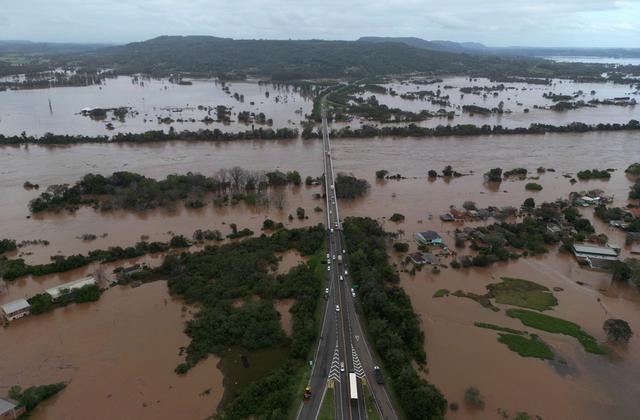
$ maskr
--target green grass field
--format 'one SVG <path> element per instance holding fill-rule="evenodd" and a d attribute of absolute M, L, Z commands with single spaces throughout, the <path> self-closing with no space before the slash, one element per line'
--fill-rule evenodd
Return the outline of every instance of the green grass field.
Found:
<path fill-rule="evenodd" d="M 549 310 L 558 304 L 557 300 L 547 287 L 528 280 L 516 278 L 502 277 L 502 282 L 488 285 L 487 287 L 490 293 L 495 299 L 497 303 L 506 304 L 541 311 Z"/>
<path fill-rule="evenodd" d="M 607 354 L 606 349 L 599 344 L 596 339 L 587 333 L 578 325 L 569 321 L 551 316 L 523 309 L 512 309 L 507 310 L 507 315 L 513 318 L 517 318 L 525 325 L 545 331 L 553 333 L 557 333 L 567 335 L 576 338 L 587 352 L 598 354 Z"/>
<path fill-rule="evenodd" d="M 526 337 L 519 335 L 504 333 L 499 333 L 498 341 L 506 345 L 511 350 L 518 353 L 521 357 L 532 357 L 547 360 L 552 360 L 554 356 L 552 351 L 545 343 L 535 336 Z"/>

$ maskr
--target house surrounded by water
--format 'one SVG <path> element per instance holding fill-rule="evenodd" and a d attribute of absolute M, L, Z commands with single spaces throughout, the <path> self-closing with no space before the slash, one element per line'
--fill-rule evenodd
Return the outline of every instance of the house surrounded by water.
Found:
<path fill-rule="evenodd" d="M 8 321 L 12 321 L 20 318 L 29 314 L 30 314 L 30 305 L 27 300 L 23 298 L 24 299 L 18 299 L 7 303 L 0 306 L 0 309 L 4 318 Z M 0 419 L 4 418 L 0 414 Z"/>
<path fill-rule="evenodd" d="M 619 261 L 619 254 L 618 250 L 610 246 L 599 246 L 591 244 L 579 244 L 577 243 L 572 246 L 574 254 L 579 263 L 587 265 L 591 268 L 596 268 L 605 269 L 609 267 L 613 261 Z"/>
<path fill-rule="evenodd" d="M 48 289 L 47 288 L 45 292 L 51 296 L 53 301 L 57 301 L 63 294 L 83 287 L 89 285 L 96 285 L 97 281 L 91 274 L 90 276 L 74 281 L 63 284 Z"/>
<path fill-rule="evenodd" d="M 444 242 L 441 237 L 437 232 L 433 231 L 426 231 L 422 232 L 418 232 L 415 236 L 417 241 L 425 245 L 440 245 Z"/>

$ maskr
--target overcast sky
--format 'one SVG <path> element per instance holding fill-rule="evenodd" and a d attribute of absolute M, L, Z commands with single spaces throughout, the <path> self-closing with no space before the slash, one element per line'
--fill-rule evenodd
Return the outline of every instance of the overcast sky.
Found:
<path fill-rule="evenodd" d="M 332 0 L 271 0 L 267 1 L 249 0 L 0 0 L 0 39 L 16 39 L 57 42 L 98 42 L 123 43 L 148 39 L 161 35 L 210 35 L 239 38 L 302 39 L 356 39 L 361 36 L 414 36 L 430 40 L 476 41 L 492 46 L 519 45 L 523 46 L 640 47 L 640 0 Z"/>

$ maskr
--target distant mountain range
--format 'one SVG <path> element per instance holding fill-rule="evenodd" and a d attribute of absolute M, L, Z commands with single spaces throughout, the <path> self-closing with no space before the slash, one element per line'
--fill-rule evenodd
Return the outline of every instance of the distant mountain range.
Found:
<path fill-rule="evenodd" d="M 471 42 L 459 43 L 448 41 L 428 41 L 418 38 L 399 38 L 365 37 L 354 41 L 295 40 L 240 40 L 209 36 L 161 36 L 145 41 L 113 46 L 94 44 L 58 44 L 0 41 L 0 76 L 22 72 L 37 72 L 60 66 L 80 66 L 89 72 L 99 68 L 108 68 L 119 74 L 131 74 L 140 73 L 157 76 L 166 76 L 177 73 L 228 78 L 258 77 L 285 80 L 327 78 L 361 78 L 404 73 L 421 73 L 429 75 L 460 74 L 477 77 L 484 76 L 505 82 L 514 77 L 537 78 L 563 78 L 599 81 L 605 67 L 597 64 L 558 63 L 535 57 L 539 55 L 577 55 L 596 54 L 595 50 L 557 49 L 524 48 L 518 47 L 497 48 Z M 636 53 L 640 54 L 640 50 L 614 49 L 618 55 Z M 598 55 L 603 56 L 606 50 L 597 50 Z M 26 57 L 16 61 L 16 56 Z"/>
<path fill-rule="evenodd" d="M 394 42 L 398 42 L 418 48 L 436 51 L 456 52 L 460 53 L 514 55 L 544 57 L 569 56 L 609 57 L 622 58 L 640 58 L 640 48 L 587 48 L 565 47 L 524 47 L 520 46 L 498 47 L 489 47 L 477 42 L 459 42 L 435 40 L 430 41 L 415 37 L 380 37 L 366 36 L 358 39 L 358 41 L 375 43 Z"/>

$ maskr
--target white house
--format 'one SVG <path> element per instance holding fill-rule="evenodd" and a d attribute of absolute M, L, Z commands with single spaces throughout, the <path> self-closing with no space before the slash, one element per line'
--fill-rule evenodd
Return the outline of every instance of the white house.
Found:
<path fill-rule="evenodd" d="M 0 308 L 4 317 L 7 321 L 12 321 L 20 318 L 29 314 L 30 314 L 30 305 L 26 299 L 19 299 L 2 305 L 1 304 Z"/>

